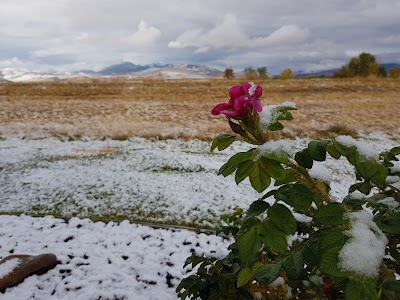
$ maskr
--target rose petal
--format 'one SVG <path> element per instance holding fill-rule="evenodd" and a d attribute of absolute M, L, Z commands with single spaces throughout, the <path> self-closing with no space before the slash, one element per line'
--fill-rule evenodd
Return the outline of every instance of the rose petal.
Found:
<path fill-rule="evenodd" d="M 232 106 L 232 105 L 228 103 L 221 103 L 217 105 L 211 110 L 212 115 L 218 115 L 222 112 L 220 111 L 226 110 L 233 107 Z"/>
<path fill-rule="evenodd" d="M 230 90 L 229 94 L 231 98 L 235 98 L 240 97 L 240 96 L 245 95 L 245 90 L 244 92 L 243 86 L 232 86 Z"/>
<path fill-rule="evenodd" d="M 234 99 L 234 104 L 233 106 L 235 110 L 240 110 L 241 108 L 246 106 L 248 101 L 248 97 L 244 96 L 241 96 Z"/>
<path fill-rule="evenodd" d="M 222 114 L 229 117 L 234 117 L 238 115 L 238 112 L 234 110 L 224 110 L 220 112 L 222 113 L 220 114 Z"/>
<path fill-rule="evenodd" d="M 254 107 L 257 112 L 261 112 L 262 111 L 262 107 L 260 99 L 253 99 L 251 102 L 253 107 Z"/>
<path fill-rule="evenodd" d="M 258 98 L 261 97 L 263 91 L 261 86 L 258 85 L 256 88 L 256 89 L 253 96 Z"/>

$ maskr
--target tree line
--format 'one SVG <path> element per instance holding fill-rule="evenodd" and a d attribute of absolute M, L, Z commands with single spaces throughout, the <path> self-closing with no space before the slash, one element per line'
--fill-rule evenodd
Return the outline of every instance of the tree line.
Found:
<path fill-rule="evenodd" d="M 269 75 L 266 67 L 260 67 L 256 69 L 252 67 L 246 67 L 243 72 L 243 75 L 246 80 L 251 80 L 262 79 L 262 80 L 273 77 Z M 295 76 L 290 68 L 286 68 L 288 69 L 283 70 L 280 75 L 279 78 L 284 79 L 295 78 Z M 236 76 L 233 69 L 231 67 L 224 70 L 224 78 L 229 79 L 234 79 Z"/>
<path fill-rule="evenodd" d="M 369 77 L 386 78 L 384 77 L 395 78 L 400 78 L 400 67 L 390 68 L 388 73 L 385 67 L 377 62 L 375 56 L 369 53 L 363 52 L 357 57 L 352 57 L 347 64 L 341 67 L 342 68 L 331 76 L 334 78 Z"/>
<path fill-rule="evenodd" d="M 332 74 L 332 78 L 345 78 L 360 77 L 367 78 L 365 77 L 387 78 L 385 77 L 394 78 L 400 78 L 400 67 L 390 68 L 388 72 L 384 66 L 377 63 L 375 56 L 369 53 L 363 52 L 357 57 L 352 57 L 347 64 L 343 65 L 340 70 Z M 252 67 L 246 67 L 243 73 L 243 77 L 247 80 L 251 80 L 273 78 L 269 75 L 266 67 L 260 67 L 256 69 Z M 296 77 L 290 68 L 287 68 L 282 71 L 279 77 L 281 79 L 288 79 Z M 229 79 L 234 79 L 236 76 L 233 69 L 231 67 L 224 70 L 224 78 Z"/>

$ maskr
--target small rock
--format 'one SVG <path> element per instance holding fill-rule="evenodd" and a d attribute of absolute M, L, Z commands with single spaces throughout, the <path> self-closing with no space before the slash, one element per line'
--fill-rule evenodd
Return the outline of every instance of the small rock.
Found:
<path fill-rule="evenodd" d="M 26 278 L 31 275 L 35 274 L 40 275 L 45 273 L 49 270 L 53 268 L 57 265 L 57 258 L 54 254 L 48 253 L 36 256 L 26 255 L 11 255 L 2 259 L 0 262 L 0 292 L 3 293 L 8 287 L 12 287 L 17 285 L 22 282 Z"/>

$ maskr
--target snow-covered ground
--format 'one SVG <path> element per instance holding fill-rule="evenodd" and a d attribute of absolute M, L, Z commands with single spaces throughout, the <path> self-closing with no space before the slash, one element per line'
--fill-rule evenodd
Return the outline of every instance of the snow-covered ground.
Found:
<path fill-rule="evenodd" d="M 29 140 L 11 138 L 0 141 L 0 212 L 34 214 L 56 214 L 65 217 L 79 216 L 68 222 L 51 217 L 37 218 L 26 216 L 0 216 L 0 259 L 11 254 L 38 254 L 50 252 L 56 254 L 60 262 L 56 268 L 43 275 L 30 277 L 17 287 L 7 290 L 0 299 L 13 299 L 176 299 L 175 288 L 180 279 L 188 272 L 181 267 L 191 251 L 210 253 L 215 250 L 217 255 L 223 255 L 229 242 L 220 237 L 181 230 L 153 229 L 145 226 L 130 224 L 126 221 L 119 223 L 92 222 L 82 217 L 120 215 L 157 222 L 190 223 L 201 225 L 212 225 L 217 223 L 220 215 L 230 211 L 234 206 L 246 207 L 261 195 L 253 191 L 247 181 L 236 186 L 233 178 L 225 178 L 216 175 L 217 170 L 235 152 L 248 150 L 247 145 L 236 143 L 231 149 L 210 154 L 209 143 L 198 141 L 180 141 L 176 140 L 154 141 L 138 138 L 127 141 L 63 141 L 55 139 Z M 343 158 L 338 161 L 332 159 L 322 164 L 333 171 L 331 187 L 333 196 L 341 200 L 354 180 L 351 168 Z M 383 138 L 367 140 L 376 150 L 388 150 L 400 142 Z M 307 145 L 304 140 L 291 141 L 297 150 Z"/>
<path fill-rule="evenodd" d="M 25 216 L 0 216 L 0 257 L 16 254 L 32 254 L 55 253 L 60 263 L 44 275 L 28 277 L 24 282 L 0 295 L 1 300 L 46 300 L 51 299 L 76 300 L 114 300 L 118 299 L 133 300 L 161 300 L 178 299 L 175 289 L 180 280 L 191 270 L 182 268 L 187 257 L 194 251 L 199 254 L 213 255 L 221 257 L 227 254 L 228 241 L 214 235 L 198 234 L 192 231 L 178 230 L 155 229 L 145 226 L 131 224 L 127 221 L 116 223 L 93 222 L 87 219 L 74 218 L 67 222 L 52 217 L 36 218 Z"/>

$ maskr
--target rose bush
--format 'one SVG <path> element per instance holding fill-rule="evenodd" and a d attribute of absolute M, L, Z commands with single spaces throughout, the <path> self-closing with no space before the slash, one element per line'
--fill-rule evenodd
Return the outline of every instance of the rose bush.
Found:
<path fill-rule="evenodd" d="M 247 210 L 236 208 L 232 214 L 222 216 L 221 232 L 232 237 L 234 241 L 229 248 L 229 254 L 222 259 L 193 254 L 184 264 L 195 269 L 195 273 L 182 280 L 177 289 L 181 299 L 345 299 L 353 300 L 368 299 L 400 299 L 400 284 L 396 277 L 400 270 L 400 166 L 399 162 L 400 146 L 383 153 L 377 153 L 366 144 L 347 136 L 340 136 L 332 140 L 310 141 L 305 149 L 293 154 L 289 141 L 271 141 L 270 132 L 284 129 L 281 121 L 292 119 L 291 110 L 295 109 L 294 103 L 285 102 L 280 105 L 261 106 L 262 87 L 249 83 L 230 88 L 230 102 L 218 104 L 212 111 L 213 115 L 224 114 L 235 134 L 220 134 L 212 143 L 211 150 L 223 150 L 231 145 L 239 137 L 246 142 L 257 147 L 235 154 L 219 169 L 218 174 L 225 176 L 233 175 L 237 184 L 248 178 L 253 188 L 260 193 L 260 198 L 254 201 Z M 356 180 L 345 199 L 334 199 L 330 193 L 328 170 L 316 172 L 319 162 L 325 161 L 329 155 L 334 159 L 344 158 L 353 166 Z"/>

